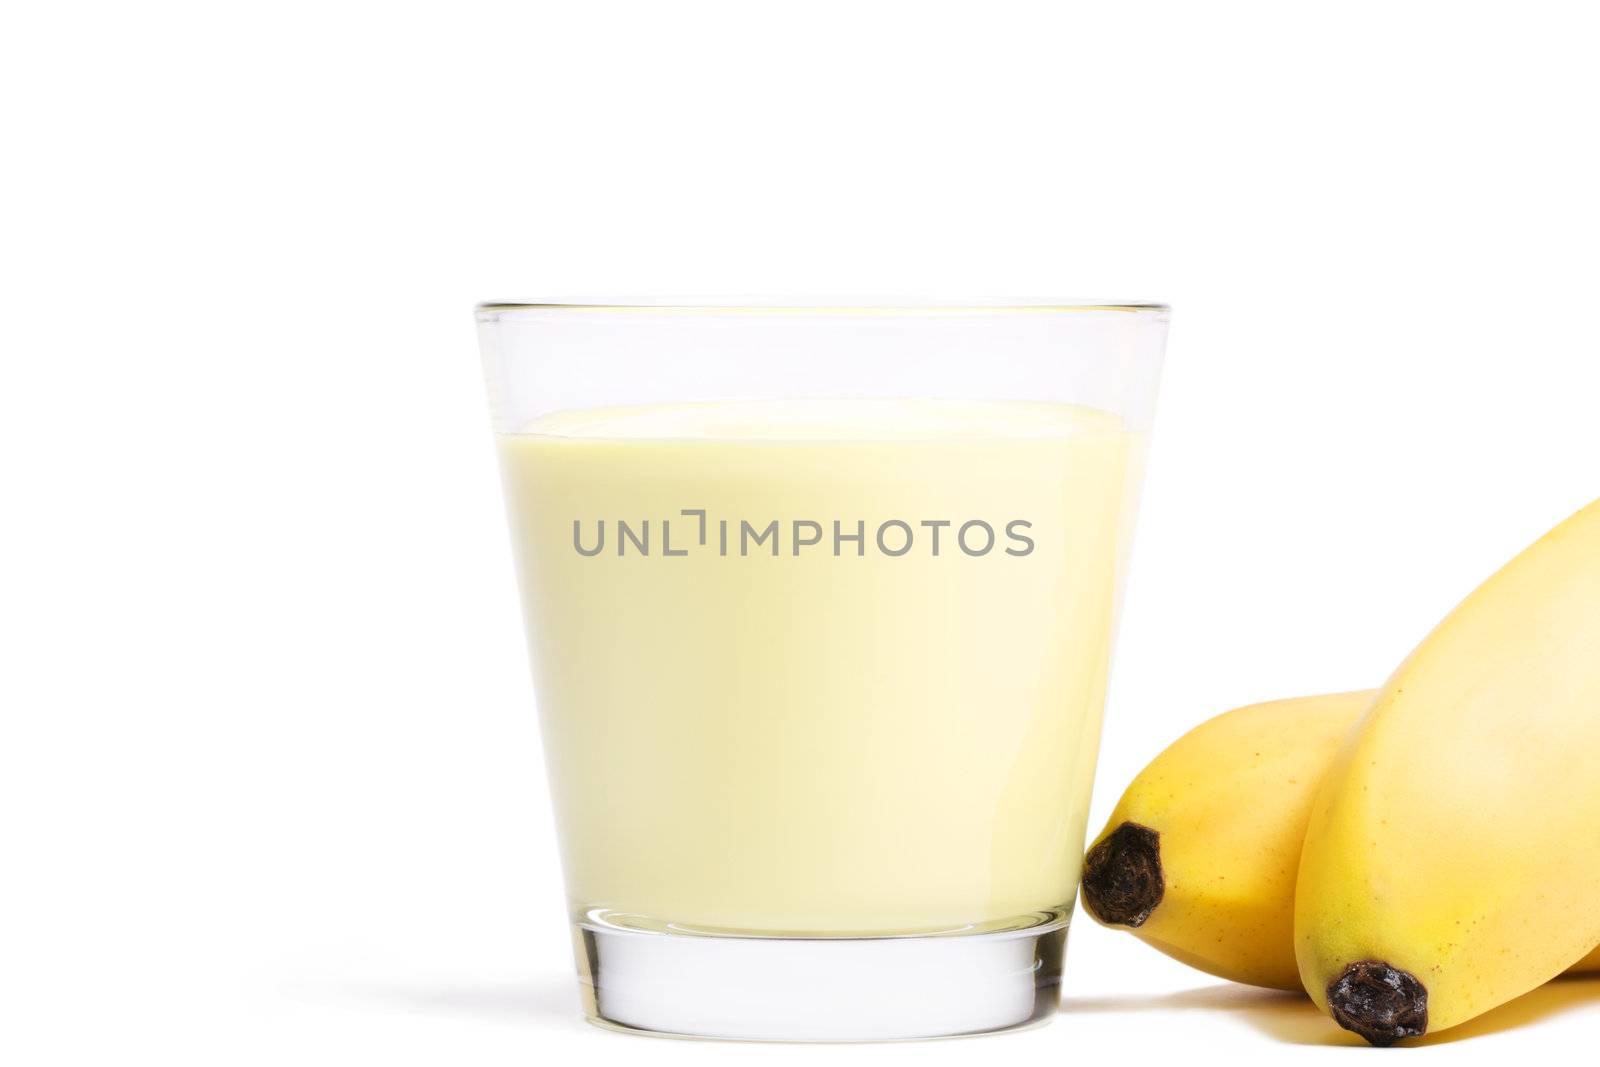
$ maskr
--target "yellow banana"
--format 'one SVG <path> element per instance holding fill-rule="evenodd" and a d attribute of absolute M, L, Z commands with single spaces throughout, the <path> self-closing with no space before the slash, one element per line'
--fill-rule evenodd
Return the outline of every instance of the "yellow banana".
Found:
<path fill-rule="evenodd" d="M 1447 1029 L 1526 992 L 1571 966 L 1600 943 L 1600 504 L 1598 500 L 1561 524 L 1478 588 L 1437 627 L 1396 671 L 1338 754 L 1313 806 L 1298 876 L 1294 940 L 1301 978 L 1312 998 L 1342 1025 L 1377 1045 Z"/>
<path fill-rule="evenodd" d="M 1130 785 L 1086 857 L 1082 888 L 1085 907 L 1100 923 L 1126 927 L 1160 951 L 1209 973 L 1249 984 L 1298 990 L 1300 983 L 1293 952 L 1293 897 L 1300 850 L 1316 791 L 1339 746 L 1376 693 L 1367 691 L 1276 701 L 1239 708 L 1212 719 L 1184 735 L 1147 766 Z"/>
<path fill-rule="evenodd" d="M 1302 988 L 1294 953 L 1293 928 L 1295 880 L 1313 801 L 1346 736 L 1378 693 L 1370 690 L 1274 701 L 1235 709 L 1207 721 L 1170 745 L 1131 782 L 1086 858 L 1082 890 L 1087 911 L 1102 924 L 1125 928 L 1164 953 L 1208 973 L 1239 982 L 1298 991 Z M 1600 947 L 1572 970 L 1600 972 Z"/>

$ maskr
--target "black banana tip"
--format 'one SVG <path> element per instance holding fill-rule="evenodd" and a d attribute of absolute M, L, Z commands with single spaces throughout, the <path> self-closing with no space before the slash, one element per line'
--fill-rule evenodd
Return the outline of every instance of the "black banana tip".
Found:
<path fill-rule="evenodd" d="M 1093 847 L 1086 856 L 1082 884 L 1084 903 L 1101 923 L 1139 928 L 1164 897 L 1164 877 L 1160 859 L 1159 832 L 1137 823 L 1124 822 Z"/>
<path fill-rule="evenodd" d="M 1368 960 L 1352 963 L 1327 987 L 1328 1005 L 1333 1018 L 1341 1027 L 1356 1033 L 1375 1046 L 1386 1047 L 1401 1039 L 1421 1036 L 1426 1032 L 1428 1023 L 1427 990 L 1415 976 L 1381 961 Z"/>

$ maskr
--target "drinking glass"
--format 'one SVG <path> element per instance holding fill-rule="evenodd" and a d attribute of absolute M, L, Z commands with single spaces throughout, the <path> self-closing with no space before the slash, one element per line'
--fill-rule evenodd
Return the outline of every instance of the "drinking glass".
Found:
<path fill-rule="evenodd" d="M 1152 304 L 867 307 L 483 304 L 477 314 L 524 609 L 584 1007 L 593 1022 L 637 1031 L 749 1039 L 842 1040 L 928 1037 L 1002 1030 L 1047 1018 L 1056 1009 L 1066 933 L 1075 895 L 1113 637 L 1168 320 L 1167 308 Z"/>

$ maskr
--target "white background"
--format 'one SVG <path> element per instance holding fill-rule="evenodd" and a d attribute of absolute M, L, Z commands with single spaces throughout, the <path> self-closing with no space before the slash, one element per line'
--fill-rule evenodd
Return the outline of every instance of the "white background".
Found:
<path fill-rule="evenodd" d="M 1099 1062 L 1132 1054 L 1279 1064 L 1321 1056 L 1347 1038 L 1300 1003 L 1218 983 L 1084 920 L 1073 933 L 1066 1014 L 1045 1030 L 984 1040 L 834 1049 L 651 1041 L 592 1030 L 579 1022 L 532 702 L 469 310 L 475 301 L 600 292 L 1100 296 L 1171 301 L 1174 326 L 1096 798 L 1096 828 L 1135 770 L 1184 728 L 1224 708 L 1263 698 L 1376 684 L 1456 599 L 1546 528 L 1600 493 L 1600 245 L 1596 25 L 1585 4 L 836 2 L 175 3 L 27 4 L 0 31 L 3 138 L 0 329 L 0 855 L 0 1057 L 11 1063 L 330 1064 L 749 1063 Z M 1593 1048 L 1600 982 L 1562 984 L 1421 1053 L 1465 1064 Z"/>

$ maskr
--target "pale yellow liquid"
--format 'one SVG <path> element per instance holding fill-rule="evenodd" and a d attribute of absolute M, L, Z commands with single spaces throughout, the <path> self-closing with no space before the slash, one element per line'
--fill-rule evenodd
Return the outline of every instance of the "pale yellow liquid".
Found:
<path fill-rule="evenodd" d="M 553 414 L 500 439 L 570 899 L 575 912 L 643 926 L 757 933 L 878 934 L 970 929 L 1069 907 L 1078 875 L 1121 568 L 1143 439 L 1103 412 L 1057 405 L 883 400 L 717 403 Z M 874 531 L 886 520 L 902 519 L 915 531 L 912 549 L 898 558 L 880 553 Z M 985 519 L 997 533 L 992 551 L 969 557 L 955 542 L 959 525 Z M 780 519 L 779 556 L 766 541 L 741 556 L 739 520 L 761 527 Z M 821 543 L 793 552 L 790 523 L 813 519 L 825 530 Z M 650 519 L 650 555 L 618 539 L 617 518 L 637 531 Z M 850 534 L 865 520 L 865 556 L 848 541 L 833 555 L 832 520 Z M 574 549 L 574 519 L 589 550 L 603 518 L 605 547 L 590 558 Z M 1035 547 L 1025 556 L 1005 528 L 1018 518 Z M 923 520 L 950 520 L 934 557 Z M 728 555 L 719 554 L 719 519 L 732 524 Z M 670 520 L 671 547 L 687 556 L 663 556 L 663 519 Z M 707 511 L 707 544 L 699 544 L 699 520 L 682 509 Z M 898 551 L 905 535 L 892 529 L 886 544 Z"/>

